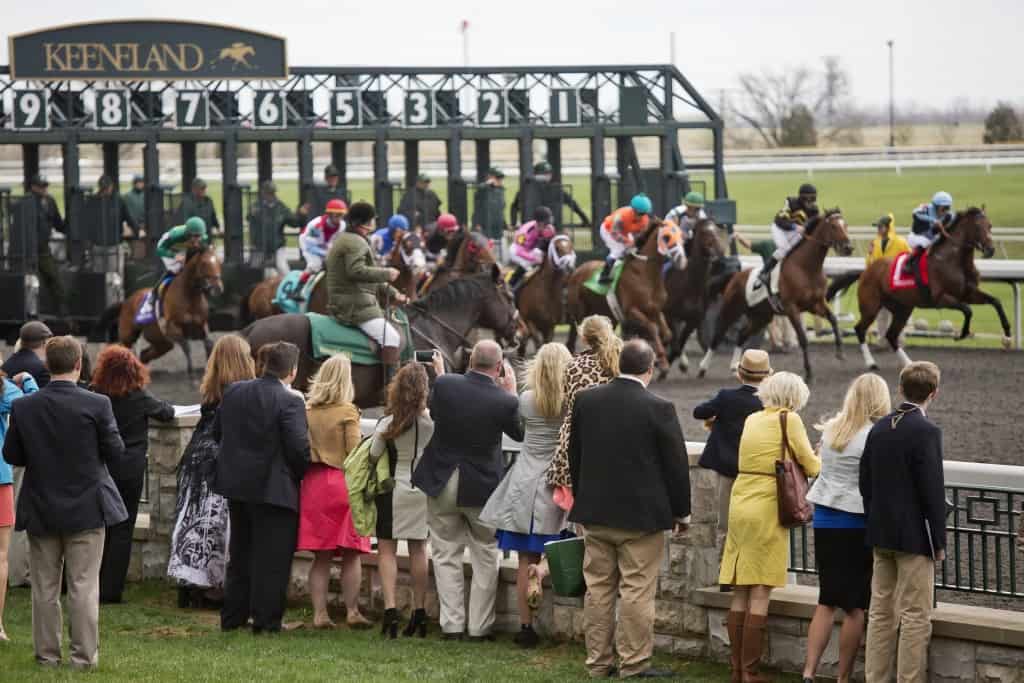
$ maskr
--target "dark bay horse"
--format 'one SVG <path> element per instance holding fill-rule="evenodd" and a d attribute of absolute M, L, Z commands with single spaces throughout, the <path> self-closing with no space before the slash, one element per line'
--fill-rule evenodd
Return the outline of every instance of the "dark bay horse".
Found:
<path fill-rule="evenodd" d="M 417 298 L 417 288 L 426 269 L 426 261 L 421 239 L 417 234 L 398 230 L 395 235 L 393 247 L 385 258 L 384 265 L 397 269 L 400 275 L 392 285 L 412 301 Z"/>
<path fill-rule="evenodd" d="M 852 251 L 845 220 L 839 208 L 829 210 L 809 223 L 803 239 L 786 257 L 780 266 L 778 293 L 785 315 L 793 325 L 803 354 L 805 378 L 810 382 L 812 375 L 808 352 L 808 343 L 801 319 L 802 312 L 809 312 L 829 320 L 835 337 L 835 349 L 837 357 L 842 358 L 842 344 L 838 323 L 825 298 L 827 283 L 823 270 L 824 260 L 829 250 L 834 248 L 840 255 L 849 255 Z M 708 369 L 715 350 L 722 341 L 730 327 L 742 316 L 746 315 L 746 323 L 740 331 L 731 366 L 735 370 L 747 339 L 762 331 L 772 320 L 774 312 L 767 298 L 751 309 L 747 304 L 746 285 L 752 271 L 748 269 L 734 274 L 725 287 L 721 312 L 715 326 L 715 334 L 700 365 L 699 377 L 703 377 Z"/>
<path fill-rule="evenodd" d="M 213 340 L 208 337 L 208 297 L 217 297 L 222 292 L 221 265 L 213 249 L 208 247 L 189 251 L 181 271 L 164 290 L 161 300 L 161 320 L 144 326 L 136 324 L 134 318 L 144 298 L 152 288 L 137 289 L 127 300 L 108 309 L 100 320 L 101 328 L 105 327 L 104 319 L 117 317 L 117 342 L 131 348 L 140 336 L 150 344 L 140 354 L 140 361 L 147 363 L 166 354 L 177 343 L 185 354 L 189 375 L 194 371 L 188 340 L 202 340 L 208 358 L 213 346 Z"/>
<path fill-rule="evenodd" d="M 413 346 L 418 350 L 439 349 L 449 369 L 461 371 L 464 367 L 464 358 L 471 344 L 467 337 L 474 328 L 490 329 L 499 341 L 509 344 L 514 342 L 518 323 L 518 316 L 512 297 L 496 264 L 488 272 L 461 278 L 402 309 L 409 318 Z M 309 318 L 301 314 L 281 314 L 258 320 L 238 333 L 249 341 L 254 356 L 264 344 L 284 340 L 295 344 L 300 348 L 299 371 L 293 386 L 301 391 L 307 390 L 309 379 L 319 367 L 320 359 L 314 358 L 311 347 Z M 354 365 L 352 375 L 356 392 L 355 403 L 363 409 L 382 404 L 384 385 L 382 367 Z"/>
<path fill-rule="evenodd" d="M 667 274 L 665 284 L 667 295 L 664 314 L 673 335 L 668 354 L 668 360 L 670 364 L 678 358 L 680 370 L 685 373 L 689 367 L 685 346 L 690 335 L 701 327 L 710 299 L 708 285 L 713 265 L 724 253 L 714 220 L 705 219 L 696 223 L 690 243 L 690 252 L 686 265 L 682 270 L 673 268 Z"/>
<path fill-rule="evenodd" d="M 999 316 L 1004 335 L 1002 340 L 1004 348 L 1008 348 L 1012 340 L 1009 321 L 999 299 L 981 290 L 979 274 L 974 263 L 974 250 L 980 250 L 985 258 L 990 258 L 995 252 L 991 231 L 992 226 L 983 209 L 972 207 L 965 212 L 958 214 L 947 231 L 929 250 L 928 267 L 930 303 L 917 287 L 895 291 L 891 291 L 889 273 L 892 259 L 879 259 L 871 263 L 858 278 L 858 296 L 860 319 L 855 328 L 866 366 L 874 370 L 878 367 L 866 342 L 866 334 L 881 308 L 887 308 L 893 315 L 885 338 L 898 356 L 901 367 L 911 360 L 899 343 L 899 337 L 914 308 L 923 307 L 956 309 L 965 315 L 959 341 L 969 336 L 972 312 L 969 304 L 988 304 L 993 306 Z M 837 280 L 830 289 L 839 289 L 844 284 Z"/>
<path fill-rule="evenodd" d="M 425 296 L 435 289 L 440 289 L 454 279 L 486 271 L 496 262 L 491 249 L 491 243 L 483 234 L 476 232 L 468 232 L 460 239 L 454 258 L 450 255 L 446 257 L 445 262 L 439 263 L 437 269 L 419 292 L 420 296 Z"/>
<path fill-rule="evenodd" d="M 680 229 L 674 224 L 652 219 L 649 227 L 636 241 L 637 251 L 626 256 L 616 291 L 616 296 L 624 319 L 620 320 L 612 311 L 606 297 L 597 294 L 583 285 L 594 273 L 603 267 L 604 261 L 587 261 L 571 275 L 567 286 L 570 328 L 567 344 L 570 351 L 575 351 L 576 326 L 584 317 L 594 314 L 605 315 L 621 325 L 627 323 L 645 331 L 657 355 L 661 378 L 667 373 L 668 363 L 664 345 L 672 334 L 662 312 L 668 298 L 661 270 L 666 261 L 681 262 L 682 240 Z"/>
<path fill-rule="evenodd" d="M 556 326 L 564 320 L 563 296 L 567 279 L 575 268 L 576 256 L 571 237 L 564 234 L 557 234 L 545 246 L 545 259 L 537 270 L 522 286 L 517 293 L 517 305 L 525 334 L 521 336 L 518 352 L 520 358 L 525 357 L 528 343 L 532 340 L 536 349 L 552 340 Z"/>

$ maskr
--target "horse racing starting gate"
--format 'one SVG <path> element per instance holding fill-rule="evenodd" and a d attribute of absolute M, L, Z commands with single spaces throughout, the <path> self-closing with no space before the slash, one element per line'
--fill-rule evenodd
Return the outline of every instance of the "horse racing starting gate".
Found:
<path fill-rule="evenodd" d="M 283 38 L 246 30 L 190 22 L 126 21 L 69 25 L 11 37 L 11 66 L 0 68 L 0 145 L 20 145 L 25 196 L 8 188 L 0 190 L 0 269 L 5 295 L 0 306 L 0 321 L 14 325 L 31 316 L 54 317 L 59 309 L 39 287 L 37 255 L 46 247 L 35 243 L 36 205 L 28 195 L 31 178 L 39 172 L 42 145 L 59 145 L 67 232 L 49 248 L 59 259 L 71 317 L 86 325 L 123 293 L 157 276 L 154 242 L 183 214 L 173 183 L 187 193 L 197 175 L 197 143 L 216 143 L 220 149 L 222 200 L 219 213 L 227 290 L 221 306 L 227 312 L 247 286 L 261 278 L 267 264 L 262 243 L 268 226 L 246 230 L 248 188 L 239 181 L 239 146 L 255 142 L 259 182 L 273 178 L 273 142 L 295 144 L 301 202 L 320 207 L 329 193 L 314 175 L 314 144 L 326 143 L 339 174 L 341 196 L 349 196 L 348 144 L 365 141 L 372 149 L 372 199 L 382 217 L 393 213 L 402 188 L 412 188 L 420 171 L 420 144 L 437 140 L 445 146 L 447 209 L 465 223 L 469 213 L 470 177 L 482 182 L 491 163 L 491 142 L 503 139 L 517 144 L 522 210 L 547 201 L 566 230 L 590 237 L 601 219 L 637 191 L 646 191 L 662 214 L 689 189 L 693 170 L 710 173 L 713 186 L 708 208 L 720 224 L 732 225 L 736 208 L 728 198 L 722 159 L 723 121 L 675 66 L 463 67 L 287 67 Z M 104 174 L 118 180 L 122 150 L 140 148 L 145 187 L 145 239 L 127 246 L 122 241 L 119 195 L 94 196 L 83 189 L 80 155 L 82 145 L 100 145 Z M 590 144 L 590 225 L 574 224 L 562 205 L 562 159 L 562 142 L 583 139 Z M 689 165 L 677 141 L 681 130 L 704 129 L 711 135 L 713 162 Z M 634 143 L 640 136 L 658 139 L 658 166 L 642 169 Z M 180 147 L 180 174 L 172 180 L 161 174 L 160 145 Z M 404 146 L 403 184 L 392 183 L 388 150 L 394 143 Z M 542 183 L 533 174 L 535 142 L 541 141 L 553 178 Z M 462 165 L 462 146 L 469 141 L 475 149 L 475 168 L 467 174 Z M 605 141 L 614 140 L 616 173 L 606 173 Z M 236 322 L 230 313 L 219 322 L 226 327 Z"/>

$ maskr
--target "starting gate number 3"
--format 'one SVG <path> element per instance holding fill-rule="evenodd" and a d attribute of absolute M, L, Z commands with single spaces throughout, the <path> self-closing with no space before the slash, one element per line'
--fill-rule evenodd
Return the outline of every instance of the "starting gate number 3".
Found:
<path fill-rule="evenodd" d="M 329 123 L 332 128 L 356 128 L 362 125 L 361 117 L 362 113 L 362 99 L 361 90 L 357 88 L 334 89 L 331 97 L 330 118 Z"/>
<path fill-rule="evenodd" d="M 16 90 L 14 96 L 14 108 L 13 125 L 15 130 L 45 130 L 49 128 L 48 94 L 47 90 Z"/>
<path fill-rule="evenodd" d="M 403 111 L 404 125 L 408 127 L 433 127 L 435 123 L 435 92 L 430 90 L 411 90 L 406 93 Z"/>
<path fill-rule="evenodd" d="M 119 89 L 96 90 L 94 118 L 94 124 L 97 129 L 112 129 L 125 130 L 130 128 L 131 123 L 129 94 L 127 90 Z"/>

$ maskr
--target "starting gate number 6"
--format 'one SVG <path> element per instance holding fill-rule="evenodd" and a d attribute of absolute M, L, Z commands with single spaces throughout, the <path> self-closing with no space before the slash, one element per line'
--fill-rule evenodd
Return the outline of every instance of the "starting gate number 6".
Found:
<path fill-rule="evenodd" d="M 45 95 L 42 90 L 33 90 L 29 91 L 16 91 L 16 101 L 14 121 L 14 129 L 38 130 L 48 128 L 48 113 L 44 107 Z"/>

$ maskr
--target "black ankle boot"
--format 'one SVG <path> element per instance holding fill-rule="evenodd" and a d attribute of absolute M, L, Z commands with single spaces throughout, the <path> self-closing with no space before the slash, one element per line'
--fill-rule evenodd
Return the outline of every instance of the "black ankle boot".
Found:
<path fill-rule="evenodd" d="M 403 637 L 410 637 L 414 635 L 425 639 L 427 630 L 427 618 L 425 609 L 419 608 L 414 611 L 410 620 L 403 632 Z"/>
<path fill-rule="evenodd" d="M 399 618 L 397 608 L 388 608 L 385 611 L 382 623 L 381 632 L 381 636 L 390 639 L 396 639 Z"/>
<path fill-rule="evenodd" d="M 533 628 L 531 624 L 522 624 L 520 630 L 513 639 L 515 643 L 522 648 L 527 649 L 535 648 L 540 643 L 540 637 Z"/>

